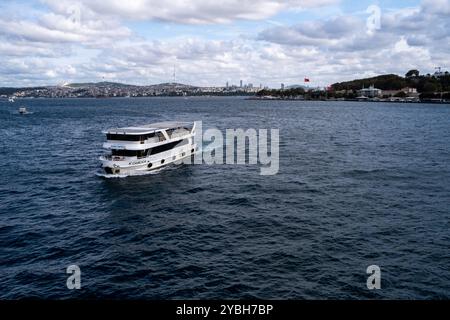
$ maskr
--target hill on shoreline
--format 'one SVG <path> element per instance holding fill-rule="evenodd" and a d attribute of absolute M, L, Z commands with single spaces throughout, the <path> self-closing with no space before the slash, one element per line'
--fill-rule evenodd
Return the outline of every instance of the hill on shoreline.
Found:
<path fill-rule="evenodd" d="M 418 92 L 422 93 L 429 92 L 427 93 L 436 92 L 446 92 L 450 91 L 450 76 L 448 73 L 438 76 L 440 77 L 429 75 L 419 75 L 412 77 L 402 77 L 394 74 L 382 75 L 374 77 L 354 80 L 345 82 L 336 83 L 331 86 L 332 89 L 336 91 L 348 90 L 355 91 L 359 90 L 364 87 L 367 88 L 372 85 L 381 90 L 400 90 L 407 87 L 416 88 Z"/>
<path fill-rule="evenodd" d="M 388 74 L 369 78 L 359 79 L 343 82 L 333 84 L 332 86 L 336 91 L 343 90 L 359 90 L 363 87 L 368 87 L 372 85 L 382 90 L 399 90 L 408 86 L 408 81 L 404 78 L 394 74 Z"/>
<path fill-rule="evenodd" d="M 37 86 L 35 87 L 0 87 L 0 95 L 13 95 L 19 92 L 26 90 L 42 90 L 50 88 L 73 89 L 88 89 L 103 88 L 126 89 L 131 89 L 148 88 L 160 90 L 172 90 L 176 89 L 180 90 L 185 89 L 194 89 L 199 87 L 178 83 L 164 83 L 148 85 L 134 85 L 122 83 L 102 81 L 102 82 L 69 83 L 62 85 Z"/>

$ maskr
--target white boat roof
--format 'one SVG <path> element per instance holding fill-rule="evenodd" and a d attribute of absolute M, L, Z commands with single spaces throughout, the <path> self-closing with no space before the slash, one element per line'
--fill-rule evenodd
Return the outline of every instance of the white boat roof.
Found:
<path fill-rule="evenodd" d="M 186 122 L 170 121 L 165 122 L 161 122 L 143 125 L 134 127 L 112 128 L 102 132 L 106 134 L 123 134 L 138 135 L 150 133 L 157 131 L 189 126 L 193 126 L 193 122 Z"/>

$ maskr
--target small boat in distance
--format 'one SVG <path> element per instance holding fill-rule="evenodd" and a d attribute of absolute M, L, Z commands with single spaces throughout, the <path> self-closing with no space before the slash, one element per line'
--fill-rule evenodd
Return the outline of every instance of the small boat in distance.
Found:
<path fill-rule="evenodd" d="M 11 102 L 15 102 L 14 96 L 12 96 L 8 98 L 8 101 Z"/>
<path fill-rule="evenodd" d="M 107 141 L 103 144 L 103 148 L 110 150 L 109 154 L 99 157 L 102 163 L 102 167 L 107 174 L 117 175 L 122 174 L 131 174 L 153 170 L 167 165 L 193 155 L 197 149 L 194 143 L 195 123 L 191 122 L 160 122 L 134 127 L 116 128 L 103 131 L 106 135 Z"/>
<path fill-rule="evenodd" d="M 31 112 L 27 112 L 29 111 L 24 107 L 20 107 L 18 111 L 20 115 L 21 113 L 22 115 L 26 114 L 28 114 Z"/>

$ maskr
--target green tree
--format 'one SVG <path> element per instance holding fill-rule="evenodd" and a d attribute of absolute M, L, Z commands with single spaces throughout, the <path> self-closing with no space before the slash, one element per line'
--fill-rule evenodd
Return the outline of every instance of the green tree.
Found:
<path fill-rule="evenodd" d="M 435 83 L 431 82 L 427 82 L 427 84 L 426 82 L 423 88 L 423 92 L 428 92 L 430 93 L 438 91 L 438 87 Z"/>
<path fill-rule="evenodd" d="M 408 78 L 415 77 L 419 77 L 420 73 L 418 70 L 415 69 L 411 69 L 413 70 L 409 70 L 406 74 L 405 77 Z"/>

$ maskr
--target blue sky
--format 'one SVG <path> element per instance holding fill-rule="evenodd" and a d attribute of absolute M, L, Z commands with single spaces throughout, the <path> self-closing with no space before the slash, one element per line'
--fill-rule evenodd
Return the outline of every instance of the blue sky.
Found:
<path fill-rule="evenodd" d="M 106 0 L 99 2 L 84 0 L 28 0 L 24 1 L 1 1 L 0 6 L 0 56 L 3 62 L 0 66 L 0 86 L 54 85 L 68 82 L 109 80 L 138 84 L 151 84 L 173 80 L 173 67 L 177 70 L 177 81 L 197 85 L 224 85 L 226 81 L 237 84 L 241 78 L 246 83 L 276 87 L 282 82 L 288 85 L 301 83 L 306 76 L 311 79 L 313 85 L 325 86 L 335 82 L 385 73 L 403 74 L 411 68 L 417 68 L 425 73 L 433 72 L 437 65 L 449 69 L 450 0 L 353 1 L 349 0 L 261 0 L 257 1 L 235 0 L 222 1 L 200 0 L 163 2 L 151 0 L 127 1 Z M 374 6 L 380 14 L 366 10 Z"/>
<path fill-rule="evenodd" d="M 138 34 L 149 39 L 159 39 L 163 40 L 169 37 L 175 37 L 180 35 L 194 37 L 201 37 L 205 39 L 231 39 L 237 36 L 245 35 L 252 36 L 257 31 L 261 31 L 275 24 L 293 25 L 302 21 L 311 21 L 325 19 L 335 15 L 347 14 L 363 16 L 367 16 L 366 9 L 371 5 L 375 4 L 386 10 L 393 10 L 411 7 L 417 7 L 421 2 L 416 0 L 386 1 L 347 1 L 338 1 L 335 5 L 324 7 L 313 8 L 309 10 L 286 10 L 275 14 L 267 19 L 257 20 L 237 20 L 230 24 L 192 25 L 150 21 L 146 20 L 142 21 L 125 21 L 126 25 Z"/>

